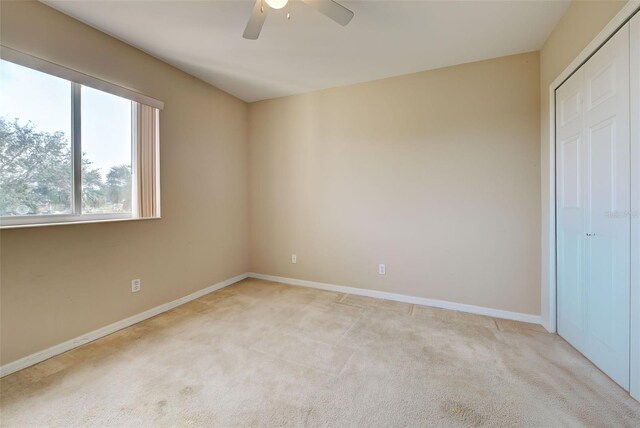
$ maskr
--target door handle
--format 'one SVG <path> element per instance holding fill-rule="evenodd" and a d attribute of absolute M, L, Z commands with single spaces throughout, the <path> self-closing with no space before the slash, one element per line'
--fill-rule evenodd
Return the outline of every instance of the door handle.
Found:
<path fill-rule="evenodd" d="M 595 236 L 595 233 L 587 233 L 586 236 L 591 237 Z"/>

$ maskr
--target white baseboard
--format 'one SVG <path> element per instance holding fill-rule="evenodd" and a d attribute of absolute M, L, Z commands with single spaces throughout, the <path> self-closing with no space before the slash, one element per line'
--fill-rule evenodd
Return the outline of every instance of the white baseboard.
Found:
<path fill-rule="evenodd" d="M 542 324 L 542 318 L 538 315 L 527 314 L 458 303 L 399 294 L 373 290 L 337 285 L 283 277 L 254 273 L 249 273 L 248 276 L 253 278 L 318 289 L 363 296 L 397 301 L 407 303 L 453 310 L 498 318 L 518 321 L 537 324 Z"/>
<path fill-rule="evenodd" d="M 240 281 L 248 277 L 248 273 L 242 274 L 218 283 L 175 300 L 158 306 L 120 321 L 111 324 L 83 335 L 22 358 L 7 364 L 0 367 L 0 378 L 10 374 L 85 344 L 152 317 L 210 293 Z"/>
<path fill-rule="evenodd" d="M 210 293 L 240 281 L 248 277 L 299 286 L 396 301 L 459 311 L 488 316 L 531 323 L 542 324 L 542 318 L 537 315 L 526 314 L 439 300 L 430 299 L 380 291 L 330 284 L 275 276 L 256 273 L 244 273 L 188 295 L 111 324 L 78 337 L 9 363 L 0 367 L 0 378 L 85 344 L 152 317 Z"/>

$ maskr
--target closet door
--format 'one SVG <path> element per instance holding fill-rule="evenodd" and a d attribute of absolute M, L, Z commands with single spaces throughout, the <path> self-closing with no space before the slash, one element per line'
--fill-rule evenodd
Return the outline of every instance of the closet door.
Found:
<path fill-rule="evenodd" d="M 584 170 L 586 166 L 586 147 L 583 128 L 584 93 L 582 85 L 584 70 L 580 68 L 556 92 L 556 140 L 557 226 L 557 299 L 558 333 L 579 348 L 576 344 L 583 335 L 584 325 L 584 297 L 586 293 L 585 249 L 586 243 L 585 227 L 586 187 Z"/>
<path fill-rule="evenodd" d="M 558 333 L 623 387 L 629 389 L 630 273 L 630 180 L 629 90 L 629 25 L 621 29 L 566 82 L 557 91 L 557 188 L 558 302 Z"/>
<path fill-rule="evenodd" d="M 630 43 L 631 114 L 631 248 L 631 350 L 630 354 L 631 362 L 630 389 L 631 395 L 640 401 L 640 14 L 636 14 L 632 19 L 630 25 Z"/>

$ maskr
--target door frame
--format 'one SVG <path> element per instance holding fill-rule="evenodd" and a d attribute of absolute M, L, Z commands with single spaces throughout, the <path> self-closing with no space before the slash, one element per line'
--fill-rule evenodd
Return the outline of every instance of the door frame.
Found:
<path fill-rule="evenodd" d="M 542 213 L 542 241 L 541 310 L 543 325 L 551 333 L 557 332 L 556 234 L 556 131 L 555 126 L 556 108 L 555 91 L 583 64 L 621 27 L 640 9 L 640 0 L 630 0 L 620 11 L 604 28 L 557 77 L 549 87 L 549 124 L 548 147 L 549 175 L 543 178 L 543 184 L 548 190 L 549 197 L 548 204 L 548 211 Z M 630 394 L 640 402 L 640 267 L 634 265 L 633 260 L 638 258 L 634 253 L 640 251 L 640 242 L 632 235 L 631 307 L 630 346 L 631 351 L 630 384 Z M 638 139 L 640 131 L 632 129 L 631 138 L 631 147 L 632 153 L 640 149 L 640 143 Z M 634 99 L 632 91 L 631 106 L 640 106 L 640 100 Z M 639 67 L 638 61 L 632 61 L 632 74 L 634 66 Z M 632 211 L 634 205 L 632 199 Z M 640 209 L 636 205 L 635 210 Z M 637 218 L 636 223 L 640 222 Z"/>

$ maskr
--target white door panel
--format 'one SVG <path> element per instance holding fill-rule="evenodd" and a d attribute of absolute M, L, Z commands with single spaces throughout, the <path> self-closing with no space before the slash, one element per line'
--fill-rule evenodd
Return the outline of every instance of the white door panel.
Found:
<path fill-rule="evenodd" d="M 584 267 L 585 226 L 584 187 L 585 151 L 583 125 L 583 115 L 584 97 L 582 86 L 584 71 L 580 68 L 572 77 L 559 88 L 556 94 L 556 101 L 558 106 L 557 143 L 557 223 L 557 235 L 558 319 L 558 332 L 578 347 L 583 328 L 584 312 L 583 296 L 585 292 L 584 283 L 585 274 Z"/>
<path fill-rule="evenodd" d="M 584 70 L 580 69 L 558 89 L 556 94 L 557 114 L 557 211 L 557 256 L 558 260 L 557 271 L 558 283 L 563 285 L 558 290 L 558 332 L 578 337 L 582 328 L 583 312 L 582 296 L 584 292 L 583 284 L 584 246 L 584 186 L 582 172 L 584 168 L 584 145 L 582 128 L 583 110 L 583 95 L 581 88 Z"/>
<path fill-rule="evenodd" d="M 629 26 L 619 31 L 556 91 L 557 119 L 557 222 L 558 332 L 623 387 L 629 388 L 629 367 L 630 219 L 623 214 L 630 209 L 629 68 Z"/>
<path fill-rule="evenodd" d="M 631 328 L 630 354 L 631 358 L 630 394 L 640 401 L 640 14 L 632 18 L 630 25 L 630 50 L 631 116 L 630 120 L 631 126 L 631 213 Z"/>

